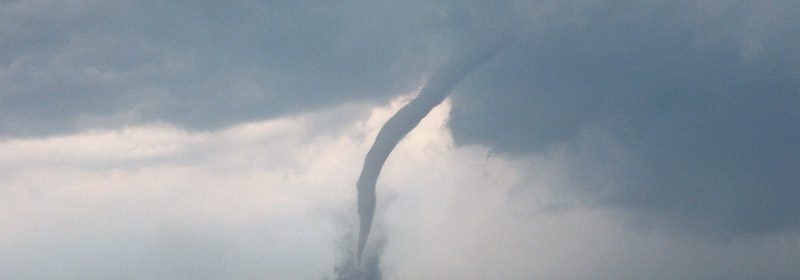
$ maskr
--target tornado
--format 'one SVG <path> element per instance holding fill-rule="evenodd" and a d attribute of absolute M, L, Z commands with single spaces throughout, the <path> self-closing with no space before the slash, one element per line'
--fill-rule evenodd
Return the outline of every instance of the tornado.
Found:
<path fill-rule="evenodd" d="M 460 54 L 453 57 L 443 66 L 431 75 L 417 96 L 397 112 L 386 122 L 377 135 L 373 145 L 366 155 L 361 173 L 356 184 L 358 196 L 358 210 L 360 225 L 357 248 L 357 258 L 360 260 L 370 232 L 376 205 L 376 182 L 383 166 L 389 155 L 403 137 L 418 125 L 421 121 L 433 108 L 442 103 L 449 93 L 469 74 L 496 55 L 497 50 L 493 49 Z"/>

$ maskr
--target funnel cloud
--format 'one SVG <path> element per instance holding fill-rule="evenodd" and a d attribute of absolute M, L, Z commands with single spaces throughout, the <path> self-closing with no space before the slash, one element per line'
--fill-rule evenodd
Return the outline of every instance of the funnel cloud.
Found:
<path fill-rule="evenodd" d="M 497 49 L 491 49 L 457 55 L 430 77 L 417 96 L 388 120 L 380 130 L 373 145 L 366 155 L 361 173 L 356 185 L 358 194 L 358 212 L 360 220 L 357 255 L 360 260 L 370 232 L 376 204 L 376 183 L 381 170 L 389 155 L 403 137 L 419 124 L 422 119 L 435 107 L 440 104 L 461 80 L 496 54 Z"/>

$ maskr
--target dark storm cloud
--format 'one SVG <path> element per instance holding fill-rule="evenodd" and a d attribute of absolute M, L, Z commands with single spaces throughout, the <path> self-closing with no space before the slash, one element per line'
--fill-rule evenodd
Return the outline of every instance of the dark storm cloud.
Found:
<path fill-rule="evenodd" d="M 800 145 L 800 93 L 800 19 L 794 14 L 800 7 L 796 1 L 514 1 L 505 4 L 427 1 L 395 3 L 345 2 L 306 4 L 290 2 L 94 2 L 0 1 L 0 137 L 41 135 L 142 122 L 165 121 L 190 129 L 218 128 L 245 121 L 274 117 L 346 102 L 377 102 L 418 89 L 432 69 L 436 69 L 460 47 L 505 36 L 517 38 L 506 50 L 465 79 L 454 91 L 449 125 L 458 144 L 485 144 L 500 152 L 522 156 L 562 150 L 571 169 L 573 184 L 590 202 L 631 212 L 642 224 L 725 234 L 759 233 L 796 228 L 800 225 Z"/>
<path fill-rule="evenodd" d="M 477 73 L 454 93 L 450 124 L 457 142 L 464 144 L 477 143 L 493 146 L 496 151 L 510 154 L 541 153 L 560 148 L 565 153 L 574 182 L 592 203 L 624 210 L 639 225 L 710 233 L 714 235 L 762 233 L 798 228 L 800 222 L 800 67 L 800 19 L 785 11 L 796 11 L 800 6 L 795 2 L 768 1 L 755 3 L 731 1 L 707 4 L 688 1 L 635 5 L 609 1 L 600 3 L 577 23 L 555 21 L 542 32 L 530 33 L 517 44 L 516 48 Z M 569 18 L 573 11 L 566 11 L 560 18 Z"/>
<path fill-rule="evenodd" d="M 345 3 L 297 4 L 286 2 L 235 1 L 231 3 L 203 2 L 79 2 L 67 4 L 57 2 L 18 1 L 2 4 L 2 42 L 0 46 L 0 83 L 3 87 L 0 132 L 4 135 L 30 135 L 58 133 L 100 125 L 160 120 L 198 129 L 220 127 L 244 121 L 270 117 L 352 100 L 367 101 L 385 100 L 390 96 L 414 90 L 430 64 L 437 64 L 436 52 L 444 52 L 449 48 L 442 37 L 442 28 L 449 28 L 436 4 Z"/>

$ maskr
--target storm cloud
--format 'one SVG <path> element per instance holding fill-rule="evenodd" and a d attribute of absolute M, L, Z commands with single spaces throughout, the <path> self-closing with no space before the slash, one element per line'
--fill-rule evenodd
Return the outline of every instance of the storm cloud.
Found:
<path fill-rule="evenodd" d="M 798 4 L 731 2 L 719 5 L 685 2 L 603 5 L 578 23 L 556 26 L 525 38 L 514 51 L 479 73 L 455 94 L 450 123 L 455 139 L 462 144 L 481 143 L 507 154 L 559 152 L 573 169 L 573 183 L 591 203 L 618 208 L 634 216 L 635 223 L 648 227 L 661 227 L 720 235 L 761 233 L 794 229 L 800 224 L 800 147 L 800 55 L 800 21 L 786 12 L 800 8 Z"/>
<path fill-rule="evenodd" d="M 395 7 L 373 3 L 290 4 L 277 2 L 237 1 L 227 3 L 205 2 L 171 2 L 85 1 L 70 3 L 43 1 L 14 1 L 1 3 L 2 25 L 0 52 L 0 83 L 3 87 L 0 132 L 4 135 L 50 135 L 100 126 L 111 127 L 141 122 L 166 121 L 192 129 L 211 129 L 229 126 L 239 122 L 276 117 L 349 101 L 370 102 L 387 101 L 390 96 L 415 90 L 428 65 L 437 62 L 434 54 L 444 52 L 441 48 L 431 48 L 443 39 L 436 39 L 436 9 L 411 9 L 415 5 Z"/>
<path fill-rule="evenodd" d="M 0 199 L 21 208 L 0 235 L 0 242 L 19 239 L 28 227 L 59 231 L 65 227 L 48 213 L 45 226 L 30 222 L 41 218 L 47 199 L 31 190 L 48 190 L 59 183 L 36 178 L 49 173 L 58 178 L 72 178 L 76 189 L 97 185 L 76 177 L 102 178 L 122 193 L 143 183 L 150 198 L 176 186 L 133 176 L 140 169 L 173 179 L 188 163 L 192 174 L 204 174 L 203 162 L 212 162 L 220 184 L 246 184 L 248 192 L 257 193 L 258 180 L 271 181 L 270 191 L 289 178 L 306 178 L 286 185 L 306 186 L 312 180 L 314 193 L 324 189 L 316 171 L 261 178 L 258 170 L 315 163 L 313 152 L 332 151 L 344 143 L 351 148 L 324 159 L 318 168 L 348 165 L 346 172 L 323 177 L 350 191 L 367 145 L 383 122 L 454 56 L 486 47 L 486 43 L 508 42 L 492 60 L 473 71 L 454 88 L 437 118 L 441 126 L 400 142 L 401 160 L 389 159 L 381 184 L 400 199 L 386 210 L 387 244 L 380 262 L 386 279 L 456 277 L 526 279 L 526 274 L 552 278 L 564 271 L 546 265 L 549 254 L 566 263 L 577 259 L 609 270 L 568 270 L 570 279 L 652 276 L 690 266 L 688 274 L 666 274 L 678 278 L 709 278 L 729 266 L 737 266 L 740 278 L 797 278 L 797 253 L 780 251 L 777 267 L 758 262 L 779 248 L 797 248 L 800 225 L 800 44 L 800 4 L 796 1 L 591 1 L 439 1 L 298 3 L 277 1 L 70 1 L 0 1 L 0 146 Z M 156 225 L 138 229 L 144 237 L 130 237 L 170 252 L 201 247 L 205 256 L 238 256 L 225 248 L 251 248 L 243 236 L 237 246 L 202 247 L 207 240 L 222 240 L 246 227 L 219 229 L 197 221 L 198 227 L 164 229 Z M 592 240 L 593 235 L 569 235 L 570 229 L 591 230 L 603 240 L 624 247 L 604 264 L 546 236 L 564 236 L 565 240 Z M 36 262 L 52 265 L 45 276 L 64 275 L 43 252 L 56 245 L 65 256 L 74 253 L 69 246 L 31 241 L 11 249 L 29 253 L 13 276 L 34 272 Z M 233 149 L 263 122 L 280 124 L 288 119 L 314 120 L 292 125 L 298 132 L 263 131 L 264 148 L 246 140 L 250 152 Z M 301 252 L 291 256 L 291 261 L 311 260 L 318 264 L 308 277 L 318 277 L 335 266 L 331 252 L 305 259 Z M 171 270 L 170 262 L 195 264 L 207 261 L 166 255 L 152 275 L 198 276 Z M 301 209 L 294 214 L 316 222 L 329 236 L 307 235 L 321 244 L 334 243 L 336 229 Z M 325 201 L 325 211 L 343 211 L 356 195 L 339 190 L 334 197 L 342 202 Z M 455 272 L 429 265 L 445 257 L 475 270 Z M 638 255 L 675 243 L 679 249 L 654 253 L 658 264 L 642 263 Z M 434 149 L 440 160 L 402 145 L 423 138 L 438 144 L 408 144 L 418 149 Z M 243 183 L 225 174 L 234 168 L 253 179 Z M 230 274 L 240 266 L 265 274 L 251 265 L 208 268 Z M 499 261 L 486 263 L 467 257 L 486 253 Z M 135 251 L 133 243 L 108 237 L 109 242 Z M 87 276 L 87 262 L 75 263 L 76 275 Z M 142 197 L 123 209 L 140 209 L 148 199 Z M 269 216 L 294 230 L 304 225 Z M 71 239 L 93 238 L 77 228 Z M 587 245 L 587 252 L 605 252 L 602 245 Z M 98 212 L 107 209 L 104 198 L 96 198 Z M 502 262 L 511 268 L 490 275 Z M 270 228 L 270 237 L 283 238 L 280 231 Z M 110 262 L 102 273 L 110 273 L 118 265 Z M 428 195 L 450 202 L 438 206 Z M 180 186 L 193 184 L 189 178 L 180 177 Z M 54 199 L 74 200 L 56 191 Z M 269 238 L 256 238 L 259 244 L 270 244 Z M 619 240 L 637 240 L 631 248 Z M 178 165 L 159 174 L 158 167 Z M 424 172 L 435 168 L 444 172 L 434 175 Z M 289 190 L 294 202 L 303 196 Z M 298 269 L 279 274 L 291 278 Z M 685 256 L 697 262 L 674 261 Z M 760 269 L 745 272 L 748 263 Z M 446 231 L 459 228 L 464 236 Z M 635 273 L 629 264 L 642 264 Z M 140 256 L 164 255 L 147 251 Z M 529 258 L 542 266 L 528 266 Z M 424 137 L 446 137 L 437 142 Z M 75 210 L 77 219 L 88 214 Z"/>

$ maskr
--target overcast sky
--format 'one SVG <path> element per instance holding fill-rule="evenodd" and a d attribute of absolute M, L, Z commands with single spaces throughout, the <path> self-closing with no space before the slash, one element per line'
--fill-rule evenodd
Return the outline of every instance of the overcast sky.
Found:
<path fill-rule="evenodd" d="M 369 254 L 384 279 L 799 279 L 800 275 L 800 24 L 799 1 L 680 0 L 676 1 L 338 1 L 334 2 L 256 1 L 0 1 L 0 279 L 341 279 L 357 226 L 355 185 L 363 159 L 382 125 L 423 87 L 430 75 L 462 54 L 497 47 L 497 55 L 471 71 L 450 94 L 391 154 L 378 181 L 378 205 Z"/>

